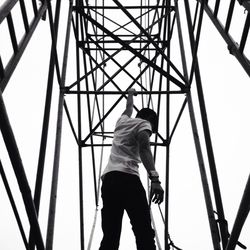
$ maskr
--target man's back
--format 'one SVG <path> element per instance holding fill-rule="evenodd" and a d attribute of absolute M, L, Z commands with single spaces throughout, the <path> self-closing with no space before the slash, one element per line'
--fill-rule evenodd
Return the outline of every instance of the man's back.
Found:
<path fill-rule="evenodd" d="M 151 134 L 151 126 L 149 122 L 145 120 L 138 118 L 131 118 L 126 115 L 123 115 L 117 120 L 114 136 L 110 157 L 106 168 L 104 174 L 111 171 L 121 171 L 127 173 L 139 175 L 138 170 L 138 163 L 140 163 L 139 150 L 137 139 L 138 133 L 144 130 L 148 130 Z"/>

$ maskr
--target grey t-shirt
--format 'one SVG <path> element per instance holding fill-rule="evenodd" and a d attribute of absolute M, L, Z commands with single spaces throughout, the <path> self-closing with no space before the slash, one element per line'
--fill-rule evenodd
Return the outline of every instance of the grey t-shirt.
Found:
<path fill-rule="evenodd" d="M 114 133 L 114 137 L 112 145 L 111 152 L 108 163 L 103 173 L 102 177 L 107 173 L 113 171 L 119 171 L 131 174 L 134 174 L 139 176 L 138 165 L 141 162 L 139 154 L 139 147 L 138 143 L 136 139 L 138 133 L 144 130 L 148 130 L 151 134 L 152 132 L 151 123 L 143 119 L 137 118 L 131 118 L 126 115 L 122 115 L 117 121 L 116 126 Z"/>

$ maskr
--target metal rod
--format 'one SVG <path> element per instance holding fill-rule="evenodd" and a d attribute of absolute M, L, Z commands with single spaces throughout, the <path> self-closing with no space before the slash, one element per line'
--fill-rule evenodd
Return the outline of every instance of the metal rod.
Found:
<path fill-rule="evenodd" d="M 22 223 L 17 209 L 16 204 L 13 197 L 8 181 L 3 168 L 2 163 L 0 160 L 0 174 L 2 178 L 7 194 L 9 198 L 10 203 L 12 208 L 18 225 L 22 238 L 26 249 L 29 250 L 29 246 L 26 238 Z"/>
<path fill-rule="evenodd" d="M 29 26 L 27 14 L 25 5 L 24 0 L 19 0 L 20 4 L 21 11 L 24 25 L 26 33 L 29 31 Z"/>
<path fill-rule="evenodd" d="M 47 84 L 46 99 L 45 103 L 44 114 L 42 132 L 40 145 L 40 149 L 38 162 L 37 173 L 35 189 L 34 200 L 36 205 L 37 213 L 39 210 L 41 193 L 43 176 L 45 158 L 47 141 L 49 124 L 52 95 L 53 84 L 54 76 L 54 72 L 55 60 L 54 51 L 52 47 L 54 45 L 51 45 L 50 61 L 49 66 L 49 70 Z M 55 16 L 55 20 L 54 24 L 56 37 L 57 37 L 59 18 L 60 12 L 60 7 L 61 1 L 57 1 L 56 8 Z"/>
<path fill-rule="evenodd" d="M 80 218 L 79 222 L 80 230 L 80 244 L 81 250 L 85 250 L 85 238 L 84 229 L 85 231 L 84 224 L 84 206 L 83 201 L 84 203 L 83 196 L 83 176 L 82 155 L 82 151 L 80 142 L 82 138 L 82 128 L 81 130 L 82 125 L 81 120 L 82 120 L 81 115 L 81 98 L 79 94 L 78 93 L 77 100 L 77 107 L 78 115 L 77 113 L 78 125 L 78 157 L 79 165 L 78 169 L 79 173 L 79 212 Z M 80 90 L 80 61 L 79 48 L 80 47 L 76 46 L 76 68 L 77 86 L 77 90 Z M 75 23 L 76 29 L 75 34 L 77 42 L 79 39 L 79 14 L 77 11 L 75 14 Z M 80 5 L 80 1 L 78 0 L 76 2 L 77 7 L 81 6 Z"/>
<path fill-rule="evenodd" d="M 97 57 L 98 52 L 96 50 L 95 59 L 87 49 L 87 51 L 85 50 L 86 54 L 87 53 L 91 60 L 90 62 L 91 70 L 92 74 L 93 86 L 94 91 L 96 91 L 97 87 L 97 70 L 95 72 L 94 70 L 93 66 L 92 61 L 98 66 Z M 99 102 L 96 94 L 95 96 L 94 103 L 93 105 L 97 104 L 97 108 L 99 119 L 101 119 L 101 112 Z M 98 69 L 99 69 L 105 74 L 109 77 L 108 75 L 103 68 L 105 68 L 105 63 L 102 68 L 102 66 L 101 65 Z M 100 50 L 100 53 L 101 61 L 105 61 L 103 60 L 105 59 L 103 55 Z M 89 49 L 89 44 L 90 40 L 88 39 L 93 39 L 87 35 L 86 37 L 88 42 L 88 47 Z M 94 110 L 94 106 L 93 108 L 92 121 L 93 123 Z M 104 25 L 104 14 L 102 17 L 102 22 Z M 96 33 L 95 31 L 95 36 L 97 40 L 97 37 Z M 79 88 L 80 86 L 80 80 L 79 82 Z M 102 129 L 103 131 L 103 127 L 101 124 Z M 96 14 L 96 19 L 97 17 L 97 12 Z M 95 30 L 94 28 L 93 26 L 93 30 Z M 87 74 L 85 71 L 85 75 Z M 94 71 L 95 73 L 95 77 L 94 75 Z M 103 100 L 104 102 L 104 98 L 103 96 Z M 103 46 L 104 48 L 104 43 Z M 104 83 L 104 78 L 103 81 Z M 103 11 L 104 13 L 104 10 Z M 114 84 L 115 86 L 115 83 Z"/>
<path fill-rule="evenodd" d="M 216 0 L 215 5 L 214 12 L 214 16 L 217 17 L 219 9 L 220 4 L 220 0 Z M 203 2 L 205 3 L 204 0 Z"/>
<path fill-rule="evenodd" d="M 100 6 L 92 5 L 94 6 L 88 5 L 84 6 L 79 7 L 74 7 L 73 10 L 79 10 L 83 11 L 85 9 L 110 9 L 119 10 L 120 8 L 116 6 Z M 124 4 L 124 8 L 129 9 L 163 9 L 167 7 L 163 5 L 141 5 L 129 6 L 125 6 Z M 172 10 L 173 8 L 172 6 L 168 6 L 168 9 Z"/>
<path fill-rule="evenodd" d="M 50 0 L 45 0 L 47 3 L 48 10 L 49 22 L 52 45 L 53 50 L 55 58 L 55 67 L 57 75 L 57 77 L 59 85 L 61 85 L 61 77 L 59 65 L 59 61 L 58 56 L 56 42 L 56 33 L 53 22 L 53 17 L 52 8 Z"/>
<path fill-rule="evenodd" d="M 121 25 L 113 21 L 115 25 L 120 25 L 118 26 L 120 27 L 112 31 L 113 33 L 115 32 L 117 36 L 122 37 L 124 37 L 129 38 L 129 37 L 133 38 L 137 37 L 138 39 L 141 38 L 143 39 L 141 40 L 146 40 L 147 37 L 144 35 L 140 33 L 141 34 L 136 34 L 124 27 L 127 25 L 131 23 L 132 23 L 132 21 L 125 23 L 127 24 Z M 106 39 L 104 40 L 104 38 L 109 38 L 109 35 L 97 34 L 93 34 L 89 32 L 88 33 L 88 37 L 97 37 L 95 38 L 101 37 L 96 41 L 106 41 Z M 144 29 L 146 30 L 150 30 L 153 25 L 158 24 L 162 22 L 163 17 L 167 16 L 165 15 L 160 18 L 160 19 L 153 22 L 146 28 Z M 127 31 L 132 34 L 125 34 L 119 33 L 118 35 L 117 31 L 121 29 Z M 158 38 L 158 32 L 156 33 L 151 35 L 152 38 Z M 108 17 L 104 17 L 110 21 L 112 21 L 113 20 L 108 18 Z M 141 16 L 138 17 L 134 19 L 137 19 L 141 17 Z M 144 12 L 143 17 L 145 14 Z M 130 39 L 129 42 L 131 41 Z"/>
<path fill-rule="evenodd" d="M 237 243 L 238 245 L 238 239 L 240 235 L 242 228 L 249 213 L 250 209 L 250 174 L 249 176 L 246 185 L 243 195 L 234 224 L 231 235 L 228 242 L 226 249 L 227 250 L 234 250 L 236 246 Z"/>
<path fill-rule="evenodd" d="M 98 143 L 89 144 L 91 143 L 85 143 L 83 140 L 81 144 L 80 143 L 81 147 L 94 147 L 92 146 L 96 147 L 109 146 L 109 147 L 113 145 L 110 143 L 104 143 L 106 144 Z M 153 146 L 161 146 L 165 147 L 169 145 L 168 144 L 167 142 L 163 143 L 158 143 L 160 142 L 154 143 L 156 142 L 150 142 L 150 145 Z M 105 137 L 104 135 L 103 137 Z"/>
<path fill-rule="evenodd" d="M 53 170 L 51 188 L 50 202 L 49 207 L 49 212 L 47 230 L 46 246 L 46 250 L 53 250 L 54 226 L 55 222 L 56 204 L 57 191 L 58 185 L 59 165 L 60 157 L 61 139 L 62 129 L 63 111 L 64 97 L 64 93 L 60 90 L 59 97 L 58 105 L 57 124 L 56 136 L 55 147 L 54 157 Z M 61 86 L 65 86 L 66 71 L 67 67 L 68 55 L 69 43 L 71 27 L 70 24 L 71 24 L 72 6 L 72 1 L 69 2 L 69 7 L 67 21 L 66 32 L 64 52 L 63 59 L 62 71 L 61 82 Z"/>
<path fill-rule="evenodd" d="M 13 49 L 15 54 L 17 53 L 18 49 L 18 45 L 16 37 L 14 25 L 12 17 L 11 12 L 7 15 L 7 21 L 10 35 Z"/>
<path fill-rule="evenodd" d="M 114 48 L 116 47 L 109 47 L 111 48 L 106 47 L 105 50 L 106 51 L 116 51 L 117 49 L 124 50 L 128 50 L 124 48 L 119 49 L 121 48 L 120 47 Z M 136 51 L 140 51 L 142 49 L 138 47 L 134 47 L 132 48 Z M 90 51 L 100 51 L 98 49 L 94 48 L 89 48 Z M 155 49 L 153 48 L 148 48 L 147 51 L 155 51 Z"/>
<path fill-rule="evenodd" d="M 38 12 L 36 0 L 32 0 L 33 11 L 35 16 L 39 15 L 38 14 Z M 43 2 L 43 3 L 47 1 L 46 0 L 44 1 Z"/>
<path fill-rule="evenodd" d="M 170 143 L 177 127 L 182 115 L 187 103 L 187 99 L 185 98 L 183 102 L 182 106 L 178 115 L 176 119 L 176 121 L 172 129 L 171 133 L 169 137 L 169 143 Z"/>
<path fill-rule="evenodd" d="M 201 81 L 201 78 L 199 69 L 198 58 L 195 69 L 196 84 L 198 93 L 198 97 L 202 122 L 204 133 L 209 163 L 214 192 L 216 203 L 217 210 L 221 220 L 225 220 L 219 185 L 213 150 L 209 127 L 208 123 L 206 110 Z M 200 168 L 202 176 L 203 186 L 206 203 L 211 232 L 214 249 L 220 249 L 220 240 L 218 236 L 218 230 L 214 216 L 213 211 L 212 202 L 211 200 L 209 187 L 206 179 L 206 175 L 204 166 L 203 159 L 201 159 Z M 195 47 L 194 35 L 191 31 L 191 17 L 189 3 L 185 0 L 185 6 L 187 14 L 187 19 L 189 30 L 190 43 L 192 52 L 194 51 Z M 227 238 L 226 232 L 228 228 L 225 228 L 225 223 L 220 223 L 221 234 L 222 238 L 223 244 L 224 245 Z M 198 151 L 197 153 L 201 154 L 202 153 Z"/>
<path fill-rule="evenodd" d="M 204 194 L 207 210 L 208 218 L 210 226 L 211 233 L 214 250 L 219 250 L 221 249 L 220 245 L 220 241 L 216 221 L 214 217 L 214 213 L 212 203 L 212 201 L 209 188 L 207 176 L 206 172 L 202 153 L 198 131 L 195 118 L 192 100 L 191 96 L 188 92 L 187 95 L 187 100 L 192 128 L 193 134 L 196 150 L 202 182 Z"/>
<path fill-rule="evenodd" d="M 45 12 L 47 7 L 45 2 L 40 8 L 37 16 L 31 22 L 29 31 L 23 38 L 20 42 L 19 44 L 19 48 L 16 54 L 10 60 L 5 68 L 5 73 L 3 79 L 1 79 L 0 84 L 0 88 L 3 93 L 5 88 L 6 87 L 8 82 L 16 67 L 29 41 L 33 34 L 35 29 L 41 18 Z M 0 20 L 1 22 L 1 18 Z"/>
<path fill-rule="evenodd" d="M 194 39 L 190 39 L 192 43 L 192 63 L 190 72 L 190 76 L 189 81 L 191 85 L 192 81 L 192 80 L 196 66 L 198 62 L 196 61 L 198 60 L 197 57 L 199 43 L 201 30 L 203 20 L 204 6 L 204 2 L 203 0 L 200 4 L 200 13 L 198 23 L 197 31 L 195 41 Z M 198 5 L 198 2 L 197 3 Z"/>
<path fill-rule="evenodd" d="M 89 44 L 94 44 L 92 43 L 97 44 L 97 43 L 99 44 L 108 43 L 106 44 L 114 43 L 118 43 L 114 40 L 98 40 L 96 41 L 88 41 Z M 128 40 L 123 40 L 124 42 L 129 43 L 149 43 L 152 41 L 150 40 L 145 39 L 143 40 L 132 40 L 134 41 Z M 161 43 L 165 44 L 166 42 L 166 40 L 157 40 L 157 43 Z M 84 41 L 80 41 L 80 44 L 84 44 L 86 42 Z M 139 47 L 138 49 L 140 49 Z"/>
<path fill-rule="evenodd" d="M 242 54 L 243 53 L 245 46 L 249 31 L 250 23 L 250 13 L 248 12 L 245 23 L 241 39 L 239 50 Z"/>
<path fill-rule="evenodd" d="M 113 95 L 128 94 L 128 91 L 89 91 L 83 91 L 65 90 L 65 93 L 68 94 L 82 94 L 105 95 Z M 166 95 L 167 94 L 181 94 L 186 93 L 188 89 L 187 87 L 187 90 L 171 90 L 163 91 L 165 90 L 159 91 L 137 91 L 137 94 L 144 95 L 155 94 L 159 95 L 160 94 Z"/>
<path fill-rule="evenodd" d="M 11 161 L 13 168 L 23 200 L 29 221 L 35 240 L 36 245 L 38 250 L 44 250 L 44 246 L 42 237 L 40 229 L 38 222 L 37 216 L 30 189 L 29 185 L 24 168 L 20 155 L 14 135 L 9 121 L 8 116 L 2 95 L 2 93 L 0 90 L 0 129 Z"/>
<path fill-rule="evenodd" d="M 166 177 L 165 186 L 165 227 L 164 232 L 165 250 L 169 250 L 171 248 L 170 247 L 168 243 L 169 233 L 169 185 L 170 173 L 169 175 L 170 169 L 170 147 L 169 144 L 166 148 L 166 172 L 165 179 Z M 166 99 L 166 139 L 169 143 L 170 135 L 170 96 L 171 95 L 167 94 Z M 170 40 L 171 32 L 170 34 L 171 28 L 171 12 L 169 12 L 167 18 L 167 23 L 165 23 L 165 29 L 167 29 L 168 33 L 168 40 Z M 167 48 L 167 57 L 170 58 L 171 54 L 171 49 L 170 51 L 171 42 Z M 168 78 L 167 79 L 167 90 L 169 93 L 170 89 L 170 82 Z M 170 75 L 170 65 L 168 62 L 167 67 L 167 71 Z M 167 3 L 170 4 L 171 0 L 168 0 Z"/>
<path fill-rule="evenodd" d="M 225 28 L 225 32 L 228 33 L 229 31 L 230 26 L 232 18 L 234 8 L 235 4 L 235 0 L 231 0 L 227 16 Z"/>
<path fill-rule="evenodd" d="M 96 170 L 94 152 L 94 147 L 91 147 L 92 166 L 93 174 L 93 180 L 95 195 L 95 202 L 97 206 L 97 189 L 96 174 Z M 91 116 L 91 111 L 89 94 L 87 93 L 87 105 L 89 126 L 89 130 L 91 131 L 93 126 Z M 80 21 L 81 27 L 80 25 L 82 37 L 84 37 L 84 31 L 86 35 L 87 33 L 87 21 L 88 20 L 84 19 L 84 28 L 86 29 L 83 29 L 83 23 L 81 18 Z M 83 53 L 83 66 L 84 72 L 87 72 L 87 59 L 86 54 Z M 89 91 L 89 82 L 87 77 L 85 80 L 85 82 L 86 90 Z M 91 135 L 90 138 L 91 144 L 93 144 L 93 138 Z M 90 65 L 92 66 L 92 60 L 91 62 L 90 60 Z M 93 73 L 92 76 L 93 78 Z"/>
<path fill-rule="evenodd" d="M 64 101 L 64 109 L 68 119 L 69 123 L 70 126 L 75 139 L 77 144 L 78 144 L 78 140 L 76 132 L 74 128 L 74 126 L 71 118 L 70 113 L 68 109 L 68 107 L 66 101 Z"/>
<path fill-rule="evenodd" d="M 220 232 L 222 241 L 223 248 L 225 249 L 227 243 L 228 237 L 228 230 L 227 225 L 225 222 L 225 218 L 223 205 L 222 200 L 219 183 L 215 160 L 209 126 L 207 116 L 206 108 L 203 91 L 200 73 L 199 68 L 198 60 L 196 57 L 197 63 L 195 69 L 196 84 L 197 88 L 200 111 L 204 133 L 207 152 L 210 170 L 215 200 L 217 211 L 218 212 Z M 194 50 L 194 37 L 190 32 L 191 49 Z"/>
<path fill-rule="evenodd" d="M 44 168 L 45 159 L 47 144 L 48 132 L 49 128 L 50 114 L 52 98 L 52 94 L 54 78 L 55 61 L 55 57 L 54 53 L 53 44 L 51 44 L 51 48 L 50 57 L 48 77 L 47 83 L 46 98 L 45 102 L 44 111 L 42 130 L 40 143 L 40 147 L 38 161 L 36 179 L 35 184 L 34 197 L 34 201 L 37 213 L 38 214 L 39 214 L 41 194 L 43 180 Z M 57 41 L 57 37 L 59 21 L 61 1 L 57 1 L 56 3 L 55 12 L 54 29 L 55 27 L 55 44 Z M 34 249 L 34 245 L 31 232 L 30 233 L 29 240 L 29 244 L 31 249 Z"/>

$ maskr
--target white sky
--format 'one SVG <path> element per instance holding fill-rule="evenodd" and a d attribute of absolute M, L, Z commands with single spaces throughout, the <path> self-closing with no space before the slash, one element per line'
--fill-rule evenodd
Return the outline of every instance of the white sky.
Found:
<path fill-rule="evenodd" d="M 199 60 L 207 110 L 222 196 L 226 219 L 231 230 L 249 173 L 249 156 L 248 152 L 250 137 L 249 129 L 250 121 L 247 115 L 249 110 L 249 78 L 235 58 L 229 54 L 225 43 L 205 15 L 199 51 Z M 4 93 L 4 98 L 31 188 L 33 191 L 38 157 L 45 94 L 50 47 L 50 32 L 49 34 L 48 18 L 46 22 L 41 22 L 21 60 Z M 173 140 L 171 147 L 170 211 L 169 223 L 170 235 L 176 245 L 185 250 L 211 250 L 212 246 L 202 189 L 187 108 Z M 54 249 L 79 249 L 78 194 L 77 188 L 78 174 L 77 148 L 73 137 L 69 131 L 68 123 L 64 117 L 60 172 L 54 244 Z M 0 201 L 1 205 L 0 222 L 0 239 L 1 249 L 8 250 L 24 248 L 2 181 L 0 181 Z M 53 98 L 52 113 L 45 171 L 45 180 L 39 218 L 44 238 L 46 237 L 46 229 L 51 176 L 52 172 L 58 91 L 56 80 Z M 88 181 L 93 177 L 88 165 L 88 150 L 83 150 L 86 169 L 84 180 L 87 184 L 84 188 L 85 237 L 87 245 L 95 211 L 92 183 Z M 18 204 L 27 235 L 29 231 L 28 223 L 11 166 L 1 138 L 0 151 L 1 159 Z M 134 238 L 128 220 L 125 215 L 120 250 L 135 249 Z M 249 232 L 250 222 L 248 217 L 239 240 L 249 248 L 250 244 Z M 92 248 L 97 250 L 102 235 L 100 227 L 100 210 Z M 154 207 L 158 231 L 163 247 L 163 229 L 158 210 Z M 196 99 L 195 84 L 192 89 L 199 129 L 201 135 L 200 117 Z M 63 51 L 64 35 L 61 30 L 59 38 L 59 52 Z M 75 70 L 70 63 L 68 69 L 68 80 Z M 67 1 L 63 1 L 63 17 L 67 11 Z M 156 166 L 160 173 L 163 173 L 160 159 Z M 7 47 L 1 44 L 0 49 L 1 55 Z M 232 23 L 236 28 L 241 25 L 239 17 L 238 23 Z M 240 16 L 244 16 L 244 10 L 239 8 Z M 0 25 L 0 36 L 5 33 Z M 142 169 L 142 179 L 144 174 Z"/>

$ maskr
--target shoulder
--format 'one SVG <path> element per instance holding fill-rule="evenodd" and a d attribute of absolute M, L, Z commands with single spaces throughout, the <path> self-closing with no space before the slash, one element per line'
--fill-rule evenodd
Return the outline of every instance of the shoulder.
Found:
<path fill-rule="evenodd" d="M 117 124 L 123 121 L 125 121 L 131 118 L 125 114 L 123 114 L 118 118 L 117 123 Z"/>
<path fill-rule="evenodd" d="M 138 124 L 137 132 L 138 134 L 143 131 L 146 131 L 149 135 L 150 137 L 152 134 L 152 128 L 150 122 L 146 120 L 139 118 L 135 118 L 135 119 Z"/>

